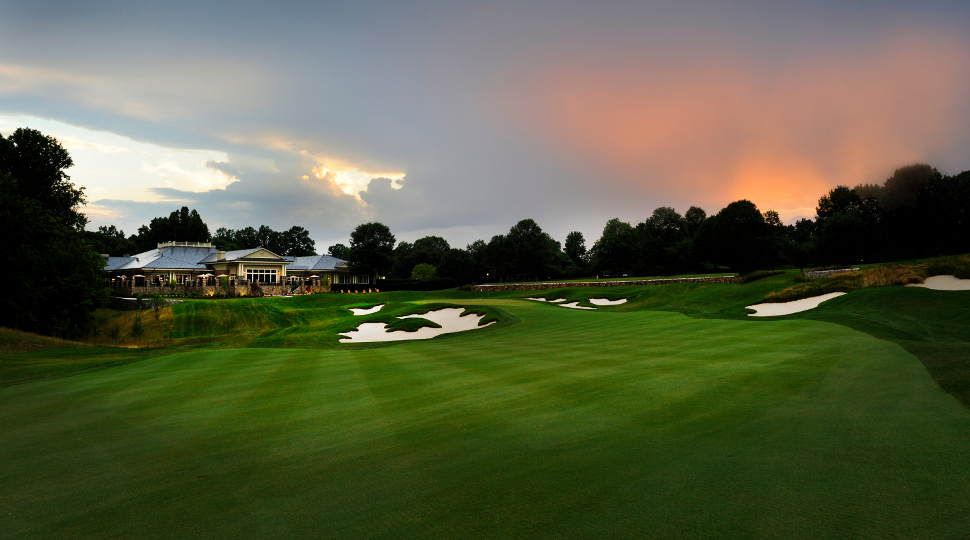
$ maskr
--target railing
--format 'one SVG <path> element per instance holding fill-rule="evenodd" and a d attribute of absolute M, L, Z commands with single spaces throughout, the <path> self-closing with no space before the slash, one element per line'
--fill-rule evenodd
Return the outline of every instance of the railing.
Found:
<path fill-rule="evenodd" d="M 215 247 L 209 242 L 184 242 L 171 241 L 167 242 L 158 243 L 157 246 L 158 249 L 169 247 L 195 247 L 210 248 Z"/>

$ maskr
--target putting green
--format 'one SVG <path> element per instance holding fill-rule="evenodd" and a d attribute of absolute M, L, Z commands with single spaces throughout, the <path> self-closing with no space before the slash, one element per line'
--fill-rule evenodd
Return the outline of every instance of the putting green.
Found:
<path fill-rule="evenodd" d="M 0 538 L 229 538 L 233 537 L 586 538 L 953 538 L 970 532 L 970 412 L 937 386 L 921 363 L 900 346 L 836 324 L 806 320 L 761 321 L 693 319 L 678 313 L 616 310 L 576 311 L 521 300 L 476 298 L 475 303 L 501 308 L 519 323 L 420 342 L 407 342 L 373 348 L 291 349 L 218 349 L 181 352 L 72 377 L 0 388 Z M 309 314 L 309 303 L 275 315 L 288 323 Z M 435 302 L 468 303 L 465 299 L 434 298 Z"/>

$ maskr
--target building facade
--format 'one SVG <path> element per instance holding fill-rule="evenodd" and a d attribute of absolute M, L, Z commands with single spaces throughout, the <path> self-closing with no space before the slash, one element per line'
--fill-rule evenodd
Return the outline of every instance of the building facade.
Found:
<path fill-rule="evenodd" d="M 203 287 L 230 286 L 245 291 L 250 284 L 277 289 L 284 293 L 309 285 L 314 290 L 329 290 L 331 284 L 351 283 L 365 285 L 372 283 L 373 276 L 350 274 L 347 261 L 326 255 L 291 257 L 281 256 L 261 247 L 231 251 L 220 251 L 210 243 L 192 242 L 166 242 L 158 244 L 156 249 L 125 257 L 105 257 L 106 284 L 110 287 L 132 288 L 134 292 L 153 292 L 149 289 L 168 287 Z"/>

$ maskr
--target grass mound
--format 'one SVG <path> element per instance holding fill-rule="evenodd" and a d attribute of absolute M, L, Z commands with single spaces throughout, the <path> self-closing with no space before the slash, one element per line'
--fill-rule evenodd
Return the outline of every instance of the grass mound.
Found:
<path fill-rule="evenodd" d="M 953 275 L 962 279 L 970 279 L 970 256 L 963 255 L 933 259 L 918 264 L 894 264 L 863 269 L 821 278 L 805 283 L 786 288 L 780 291 L 772 291 L 765 296 L 763 301 L 767 303 L 788 302 L 835 292 L 850 292 L 856 290 L 890 286 L 923 283 L 925 278 L 937 275 Z"/>
<path fill-rule="evenodd" d="M 11 354 L 50 349 L 66 349 L 86 346 L 78 342 L 60 339 L 7 328 L 0 327 L 0 354 Z"/>

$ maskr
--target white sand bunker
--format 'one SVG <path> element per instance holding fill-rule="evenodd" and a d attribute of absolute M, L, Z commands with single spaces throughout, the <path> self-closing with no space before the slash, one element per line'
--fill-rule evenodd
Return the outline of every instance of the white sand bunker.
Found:
<path fill-rule="evenodd" d="M 552 300 L 548 300 L 544 298 L 536 298 L 528 297 L 524 299 L 542 302 L 555 303 L 565 302 L 567 300 L 564 298 L 560 298 Z"/>
<path fill-rule="evenodd" d="M 368 308 L 349 308 L 352 313 L 356 316 L 360 316 L 367 315 L 375 313 L 379 311 L 383 308 L 385 304 L 381 304 Z"/>
<path fill-rule="evenodd" d="M 575 309 L 588 310 L 594 310 L 597 308 L 591 307 L 579 306 L 577 301 L 565 304 L 560 304 L 559 308 L 560 307 Z"/>
<path fill-rule="evenodd" d="M 530 300 L 542 302 L 546 302 L 548 301 L 544 298 L 537 298 L 527 297 L 524 299 Z"/>
<path fill-rule="evenodd" d="M 924 284 L 908 284 L 907 287 L 916 287 L 927 288 L 937 290 L 955 291 L 970 290 L 970 279 L 959 279 L 952 275 L 939 275 L 926 278 Z"/>
<path fill-rule="evenodd" d="M 745 307 L 756 310 L 756 312 L 748 316 L 764 317 L 769 316 L 780 316 L 804 311 L 815 308 L 823 302 L 845 294 L 844 292 L 836 292 L 784 303 L 764 303 Z"/>
<path fill-rule="evenodd" d="M 605 306 L 618 305 L 626 303 L 628 299 L 621 299 L 612 301 L 604 298 L 593 298 L 589 299 L 590 304 L 591 303 L 598 306 Z"/>
<path fill-rule="evenodd" d="M 446 308 L 424 314 L 417 314 L 397 317 L 401 319 L 414 318 L 423 318 L 438 324 L 441 328 L 423 327 L 414 332 L 397 331 L 391 332 L 386 331 L 386 323 L 362 323 L 357 330 L 338 334 L 349 337 L 346 339 L 340 339 L 341 343 L 380 342 L 390 341 L 430 339 L 439 335 L 483 328 L 492 325 L 494 321 L 484 325 L 479 324 L 484 315 L 469 314 L 461 317 L 464 308 Z"/>

